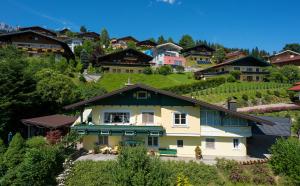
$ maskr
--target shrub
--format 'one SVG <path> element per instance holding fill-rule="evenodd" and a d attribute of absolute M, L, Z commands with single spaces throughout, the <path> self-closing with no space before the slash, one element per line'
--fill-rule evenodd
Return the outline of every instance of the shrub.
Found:
<path fill-rule="evenodd" d="M 243 93 L 242 98 L 244 101 L 248 101 L 249 100 L 248 95 L 244 94 Z"/>
<path fill-rule="evenodd" d="M 285 139 L 281 139 L 277 140 L 275 144 L 272 146 L 270 150 L 272 155 L 270 161 L 269 161 L 271 166 L 273 170 L 276 174 L 283 174 L 289 177 L 293 180 L 295 184 L 300 184 L 300 163 L 299 165 L 300 159 L 300 142 L 299 140 L 295 138 L 291 138 Z"/>
<path fill-rule="evenodd" d="M 153 74 L 153 71 L 151 67 L 145 67 L 143 71 L 144 74 Z"/>
<path fill-rule="evenodd" d="M 251 180 L 251 178 L 246 174 L 244 170 L 241 166 L 238 166 L 234 168 L 230 173 L 230 174 L 229 178 L 231 182 L 236 183 L 249 183 Z"/>
<path fill-rule="evenodd" d="M 62 135 L 60 130 L 55 130 L 47 132 L 46 137 L 46 138 L 50 144 L 54 144 L 58 143 L 61 139 Z"/>
<path fill-rule="evenodd" d="M 156 69 L 158 74 L 164 75 L 168 75 L 172 73 L 172 69 L 169 65 L 165 65 L 160 67 L 159 67 Z"/>
<path fill-rule="evenodd" d="M 257 90 L 255 96 L 258 98 L 262 98 L 262 93 L 258 91 Z"/>
<path fill-rule="evenodd" d="M 10 143 L 8 148 L 4 154 L 3 156 L 5 165 L 9 168 L 7 169 L 12 169 L 16 167 L 18 164 L 22 162 L 25 152 L 25 144 L 24 140 L 20 134 L 18 133 L 16 133 L 13 137 L 11 142 Z"/>
<path fill-rule="evenodd" d="M 46 139 L 45 141 L 44 137 L 40 136 L 36 136 L 34 137 L 33 137 L 27 140 L 26 142 L 26 146 L 29 148 L 41 148 L 46 146 L 47 144 Z"/>
<path fill-rule="evenodd" d="M 236 70 L 235 71 L 231 71 L 230 74 L 231 75 L 237 80 L 241 79 L 240 78 L 241 72 Z"/>
<path fill-rule="evenodd" d="M 83 75 L 84 74 L 80 74 L 79 79 L 79 81 L 84 82 L 86 82 L 86 80 Z"/>
<path fill-rule="evenodd" d="M 236 82 L 236 78 L 234 76 L 230 75 L 229 77 L 228 75 L 227 82 Z"/>
<path fill-rule="evenodd" d="M 184 67 L 182 66 L 176 66 L 175 69 L 178 74 L 180 74 L 184 72 Z"/>
<path fill-rule="evenodd" d="M 216 165 L 217 167 L 218 168 L 224 172 L 228 174 L 229 173 L 234 169 L 236 169 L 239 165 L 237 164 L 239 163 L 233 160 L 227 160 L 223 158 L 219 159 L 216 159 L 217 161 Z"/>
<path fill-rule="evenodd" d="M 280 92 L 276 90 L 275 89 L 274 94 L 276 97 L 280 97 Z"/>

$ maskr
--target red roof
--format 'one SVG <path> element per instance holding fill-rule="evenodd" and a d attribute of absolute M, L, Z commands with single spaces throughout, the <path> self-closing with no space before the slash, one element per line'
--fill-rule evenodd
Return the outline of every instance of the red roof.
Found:
<path fill-rule="evenodd" d="M 31 125 L 43 127 L 48 128 L 59 128 L 64 126 L 68 126 L 72 124 L 76 121 L 76 118 L 71 116 L 61 115 L 55 114 L 57 115 L 52 115 L 40 117 L 26 119 L 22 119 L 21 122 L 27 125 Z"/>
<path fill-rule="evenodd" d="M 296 91 L 300 91 L 300 84 L 297 85 L 292 87 L 287 90 Z"/>

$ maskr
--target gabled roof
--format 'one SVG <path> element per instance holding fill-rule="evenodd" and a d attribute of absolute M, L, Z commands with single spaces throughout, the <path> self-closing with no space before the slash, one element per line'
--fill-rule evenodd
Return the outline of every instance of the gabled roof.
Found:
<path fill-rule="evenodd" d="M 100 101 L 111 96 L 117 95 L 127 91 L 140 88 L 146 90 L 174 98 L 186 101 L 196 106 L 196 105 L 205 107 L 220 111 L 226 113 L 226 114 L 238 117 L 252 121 L 259 123 L 270 125 L 274 125 L 274 123 L 254 116 L 236 112 L 236 111 L 229 110 L 223 107 L 218 106 L 198 100 L 188 97 L 175 94 L 174 93 L 158 89 L 142 84 L 137 84 L 129 86 L 128 86 L 112 92 L 99 96 L 94 97 L 90 99 L 82 101 L 69 105 L 65 106 L 64 108 L 68 110 L 82 107 L 91 105 L 92 103 Z"/>
<path fill-rule="evenodd" d="M 148 45 L 153 46 L 157 46 L 157 43 L 154 42 L 150 40 L 143 40 L 145 41 L 141 41 L 136 44 L 138 46 Z"/>
<path fill-rule="evenodd" d="M 168 42 L 166 43 L 164 43 L 156 46 L 156 48 L 160 48 L 168 46 L 170 47 L 174 47 L 175 49 L 179 50 L 179 51 L 183 49 L 182 47 L 174 43 Z"/>
<path fill-rule="evenodd" d="M 82 32 L 78 34 L 80 35 L 78 36 L 86 37 L 90 37 L 97 38 L 101 35 L 95 32 Z"/>
<path fill-rule="evenodd" d="M 288 90 L 293 91 L 300 91 L 300 84 L 296 84 L 296 85 L 288 89 Z"/>
<path fill-rule="evenodd" d="M 201 72 L 205 72 L 205 71 L 220 67 L 228 65 L 234 65 L 238 63 L 243 63 L 247 62 L 254 63 L 252 62 L 260 63 L 261 66 L 270 66 L 271 64 L 265 61 L 260 59 L 253 56 L 247 56 L 245 57 L 241 57 L 243 58 L 236 59 L 229 61 L 224 62 L 208 68 L 195 72 L 196 73 Z"/>
<path fill-rule="evenodd" d="M 285 58 L 278 60 L 273 61 L 272 64 L 277 64 L 286 63 L 287 64 L 295 62 L 298 63 L 296 62 L 300 61 L 300 55 L 296 55 L 298 56 L 294 56 L 293 58 Z"/>
<path fill-rule="evenodd" d="M 126 36 L 124 37 L 118 38 L 117 41 L 124 40 L 131 40 L 137 43 L 138 42 L 140 42 L 132 36 Z"/>
<path fill-rule="evenodd" d="M 193 47 L 187 48 L 182 50 L 183 53 L 195 50 L 198 51 L 204 48 L 206 50 L 212 52 L 216 50 L 204 44 L 200 44 L 198 45 L 197 45 Z"/>
<path fill-rule="evenodd" d="M 46 35 L 42 34 L 41 33 L 30 30 L 25 30 L 27 31 L 22 31 L 12 32 L 4 34 L 0 34 L 0 40 L 4 40 L 11 37 L 11 36 L 20 35 L 28 33 L 35 34 L 45 38 L 56 42 L 60 44 L 64 49 L 66 54 L 68 54 L 70 58 L 75 59 L 75 57 L 73 53 L 69 47 L 66 43 L 62 41 Z"/>
<path fill-rule="evenodd" d="M 269 57 L 271 57 L 283 54 L 284 53 L 288 53 L 286 52 L 292 53 L 296 55 L 300 55 L 300 53 L 290 50 L 284 50 L 284 51 L 274 54 Z"/>
<path fill-rule="evenodd" d="M 33 26 L 29 27 L 22 27 L 18 29 L 21 31 L 25 31 L 30 30 L 38 32 L 38 31 L 35 30 L 41 30 L 50 34 L 53 36 L 54 36 L 58 35 L 56 33 L 52 31 L 39 26 Z"/>
<path fill-rule="evenodd" d="M 27 119 L 23 119 L 20 121 L 26 125 L 30 125 L 42 127 L 49 128 L 58 128 L 66 126 L 69 126 L 75 122 L 77 118 L 69 116 L 64 115 L 60 115 L 56 114 L 57 115 L 51 115 L 40 117 L 31 118 Z"/>

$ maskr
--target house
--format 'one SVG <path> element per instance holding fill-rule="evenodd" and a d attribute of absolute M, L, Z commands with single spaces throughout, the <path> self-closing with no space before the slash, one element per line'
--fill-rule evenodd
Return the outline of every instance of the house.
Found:
<path fill-rule="evenodd" d="M 245 52 L 237 50 L 238 51 L 234 51 L 232 52 L 226 53 L 225 57 L 226 59 L 224 62 L 233 60 L 241 58 L 248 56 L 247 55 Z"/>
<path fill-rule="evenodd" d="M 81 46 L 83 44 L 83 40 L 79 38 L 70 38 L 72 39 L 68 39 L 63 42 L 66 42 L 74 54 L 74 50 L 76 46 Z"/>
<path fill-rule="evenodd" d="M 229 102 L 229 109 L 211 104 L 188 97 L 178 95 L 141 84 L 134 84 L 106 94 L 63 107 L 68 110 L 76 109 L 80 110 L 80 116 L 71 128 L 83 136 L 83 147 L 88 150 L 92 150 L 95 145 L 105 145 L 113 147 L 120 143 L 133 145 L 138 144 L 144 144 L 148 149 L 152 149 L 156 151 L 170 149 L 180 157 L 195 157 L 195 147 L 200 146 L 203 156 L 230 156 L 243 157 L 247 156 L 247 139 L 252 136 L 252 127 L 256 125 L 268 125 L 270 131 L 276 123 L 254 116 L 236 112 L 236 107 L 233 102 Z"/>
<path fill-rule="evenodd" d="M 152 57 L 134 49 L 129 48 L 121 51 L 116 52 L 106 55 L 98 57 L 96 61 L 94 62 L 94 66 L 98 67 L 102 67 L 103 70 L 107 72 L 114 73 L 142 73 L 144 68 L 149 66 L 151 65 L 150 61 L 152 60 Z"/>
<path fill-rule="evenodd" d="M 157 46 L 157 43 L 154 42 L 150 40 L 144 40 L 139 42 L 138 43 L 137 41 L 136 46 L 139 47 L 147 49 L 151 49 Z"/>
<path fill-rule="evenodd" d="M 94 32 L 82 32 L 78 34 L 78 37 L 82 38 L 84 40 L 96 41 L 99 40 L 100 35 L 98 33 Z"/>
<path fill-rule="evenodd" d="M 213 52 L 216 50 L 206 45 L 202 44 L 199 45 L 196 45 L 196 46 L 185 49 L 184 49 L 181 51 L 183 55 L 186 59 L 186 60 L 192 64 L 197 64 L 201 65 L 206 64 L 211 64 L 211 60 L 213 55 Z"/>
<path fill-rule="evenodd" d="M 240 80 L 245 81 L 263 81 L 265 75 L 270 73 L 266 71 L 265 67 L 271 66 L 269 65 L 271 64 L 267 62 L 252 56 L 248 56 L 246 57 L 240 58 L 235 60 L 224 62 L 208 68 L 198 71 L 194 73 L 196 79 L 199 79 L 209 77 L 214 77 L 212 76 L 227 74 L 233 71 L 241 71 Z"/>
<path fill-rule="evenodd" d="M 183 49 L 180 46 L 173 43 L 168 42 L 160 45 L 157 45 L 153 50 L 153 63 L 157 66 L 167 65 L 176 66 L 184 66 L 186 65 L 186 61 L 184 57 L 180 54 L 180 51 Z"/>
<path fill-rule="evenodd" d="M 23 27 L 19 28 L 19 31 L 34 31 L 41 34 L 51 37 L 55 37 L 57 36 L 56 32 L 52 31 L 48 29 L 42 28 L 44 27 L 36 26 L 32 26 L 30 27 Z"/>
<path fill-rule="evenodd" d="M 275 54 L 269 57 L 271 64 L 278 66 L 291 65 L 300 66 L 300 53 L 289 50 L 285 50 L 285 51 Z"/>
<path fill-rule="evenodd" d="M 67 58 L 68 59 L 75 59 L 75 57 L 73 53 L 69 47 L 65 42 L 58 40 L 53 37 L 48 36 L 35 31 L 29 30 L 25 30 L 27 31 L 9 32 L 11 33 L 1 34 L 0 37 L 0 46 L 3 45 L 11 44 L 24 51 L 25 51 L 30 55 L 39 55 L 45 53 L 52 53 L 56 55 L 57 56 L 63 56 Z"/>
<path fill-rule="evenodd" d="M 115 38 L 111 39 L 111 41 L 110 42 L 113 49 L 126 49 L 128 47 L 128 43 L 131 42 L 137 44 L 139 41 L 133 37 L 131 36 L 125 36 L 127 37 L 117 38 L 119 39 Z"/>
<path fill-rule="evenodd" d="M 39 117 L 24 119 L 21 120 L 22 123 L 27 126 L 28 130 L 27 131 L 27 137 L 29 138 L 33 136 L 39 136 L 37 135 L 45 136 L 48 131 L 55 130 L 59 130 L 62 132 L 62 136 L 63 135 L 68 133 L 71 125 L 75 122 L 77 118 L 70 116 L 55 114 L 56 115 L 51 115 Z"/>

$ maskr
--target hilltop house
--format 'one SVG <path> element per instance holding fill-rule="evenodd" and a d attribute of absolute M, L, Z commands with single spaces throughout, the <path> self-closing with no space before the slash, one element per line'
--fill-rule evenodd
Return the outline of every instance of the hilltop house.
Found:
<path fill-rule="evenodd" d="M 114 147 L 120 143 L 132 145 L 143 144 L 148 148 L 163 153 L 167 150 L 171 150 L 174 155 L 185 157 L 195 157 L 195 147 L 200 146 L 202 151 L 202 155 L 213 156 L 227 156 L 246 157 L 248 149 L 247 144 L 247 139 L 253 136 L 252 126 L 264 125 L 269 126 L 264 129 L 277 135 L 278 130 L 273 130 L 276 125 L 274 122 L 250 115 L 236 112 L 234 102 L 230 103 L 228 109 L 191 98 L 174 94 L 170 92 L 164 91 L 140 84 L 136 84 L 99 96 L 83 101 L 66 106 L 66 110 L 77 109 L 81 111 L 80 117 L 74 123 L 71 128 L 83 136 L 83 147 L 88 150 L 92 150 L 95 145 Z"/>
<path fill-rule="evenodd" d="M 98 41 L 100 36 L 98 33 L 94 32 L 82 32 L 78 34 L 78 37 L 83 39 L 83 40 Z"/>
<path fill-rule="evenodd" d="M 293 65 L 300 66 L 300 53 L 289 50 L 285 50 L 285 51 L 275 54 L 269 57 L 271 64 L 278 66 L 291 65 Z"/>
<path fill-rule="evenodd" d="M 166 43 L 159 45 L 157 45 L 153 50 L 153 63 L 157 66 L 167 65 L 176 66 L 184 66 L 186 65 L 186 61 L 184 57 L 180 54 L 180 51 L 183 49 L 180 46 L 169 42 L 170 43 Z"/>
<path fill-rule="evenodd" d="M 30 30 L 26 30 L 24 31 L 12 32 L 0 35 L 0 46 L 10 44 L 14 45 L 18 48 L 25 51 L 31 55 L 37 55 L 45 53 L 53 53 L 57 55 L 55 56 L 63 56 L 67 58 L 68 59 L 74 59 L 75 57 L 73 53 L 69 47 L 66 43 L 56 39 L 47 35 L 42 34 L 42 33 Z"/>
<path fill-rule="evenodd" d="M 28 30 L 34 31 L 41 34 L 51 37 L 55 37 L 57 36 L 56 32 L 43 28 L 39 26 L 33 26 L 29 27 L 23 27 L 19 28 L 19 31 L 30 31 Z"/>
<path fill-rule="evenodd" d="M 76 46 L 81 46 L 83 44 L 83 40 L 79 38 L 70 38 L 72 39 L 68 39 L 63 42 L 66 42 L 74 54 L 74 50 Z"/>
<path fill-rule="evenodd" d="M 248 56 L 246 57 L 240 58 L 235 60 L 224 62 L 208 68 L 198 71 L 194 73 L 196 79 L 198 79 L 220 75 L 227 74 L 233 71 L 241 71 L 240 80 L 245 81 L 263 81 L 264 77 L 269 72 L 265 71 L 265 67 L 270 66 L 270 63 L 254 57 L 252 56 Z"/>
<path fill-rule="evenodd" d="M 226 60 L 223 62 L 235 60 L 241 58 L 246 57 L 247 55 L 245 52 L 237 50 L 238 51 L 234 51 L 232 52 L 226 53 L 226 57 L 225 55 Z"/>
<path fill-rule="evenodd" d="M 113 49 L 125 49 L 129 46 L 127 46 L 128 42 L 130 42 L 135 43 L 135 44 L 139 42 L 138 40 L 131 36 L 128 36 L 124 37 L 116 39 L 117 38 L 111 39 L 110 43 L 111 41 L 111 45 Z"/>
<path fill-rule="evenodd" d="M 139 51 L 132 49 L 129 48 L 121 51 L 98 57 L 96 61 L 94 62 L 94 66 L 102 67 L 103 70 L 108 72 L 115 73 L 142 73 L 144 68 L 150 66 L 150 62 L 152 59 L 152 57 L 145 54 Z"/>
<path fill-rule="evenodd" d="M 190 48 L 184 49 L 181 51 L 183 55 L 189 63 L 202 65 L 203 64 L 211 64 L 211 59 L 213 55 L 214 49 L 203 44 L 201 44 Z"/>

